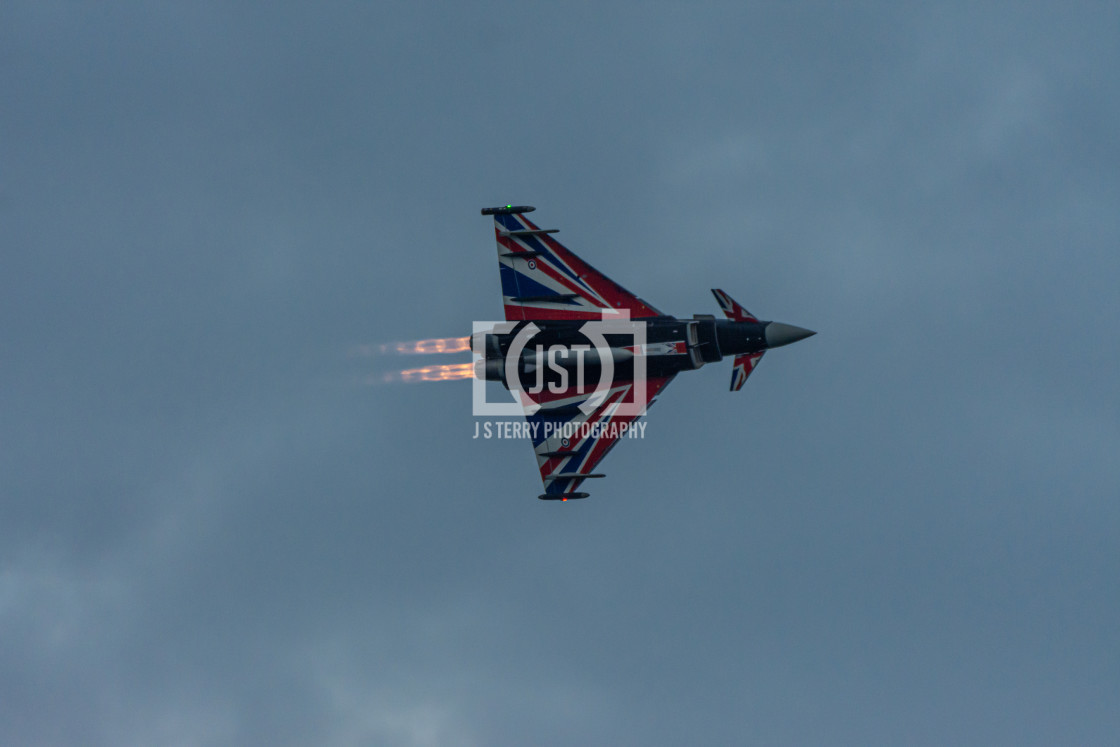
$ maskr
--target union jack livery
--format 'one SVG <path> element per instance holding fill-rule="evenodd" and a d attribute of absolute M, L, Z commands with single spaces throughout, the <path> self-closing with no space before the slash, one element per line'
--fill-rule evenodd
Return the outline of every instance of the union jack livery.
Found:
<path fill-rule="evenodd" d="M 515 394 L 526 419 L 544 486 L 543 501 L 587 498 L 579 489 L 586 479 L 604 477 L 593 472 L 612 447 L 635 432 L 634 423 L 677 374 L 734 355 L 731 390 L 739 391 L 768 349 L 785 345 L 815 334 L 800 327 L 758 319 L 721 290 L 712 290 L 727 319 L 702 314 L 684 320 L 665 314 L 602 274 L 553 238 L 557 229 L 541 229 L 525 217 L 534 207 L 510 205 L 482 210 L 482 215 L 493 215 L 506 324 L 473 336 L 477 378 L 499 381 Z"/>

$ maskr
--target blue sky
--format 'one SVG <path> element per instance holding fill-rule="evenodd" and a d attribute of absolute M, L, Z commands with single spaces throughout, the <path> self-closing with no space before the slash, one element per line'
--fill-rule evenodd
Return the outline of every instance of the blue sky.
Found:
<path fill-rule="evenodd" d="M 1120 732 L 1118 320 L 1120 257 L 1120 14 L 1104 4 L 1030 5 L 623 3 L 536 8 L 522 4 L 7 4 L 0 13 L 0 201 L 3 254 L 0 308 L 0 743 L 37 744 L 1111 744 Z M 545 504 L 528 444 L 473 440 L 469 382 L 362 386 L 364 375 L 413 361 L 347 358 L 353 345 L 461 335 L 502 313 L 491 224 L 477 209 L 510 201 L 538 206 L 533 218 L 597 267 L 669 314 L 718 313 L 708 289 L 720 286 L 758 315 L 817 329 L 817 337 L 769 354 L 741 393 L 728 393 L 726 363 L 678 378 L 649 415 L 645 440 L 614 450 L 588 502 Z"/>

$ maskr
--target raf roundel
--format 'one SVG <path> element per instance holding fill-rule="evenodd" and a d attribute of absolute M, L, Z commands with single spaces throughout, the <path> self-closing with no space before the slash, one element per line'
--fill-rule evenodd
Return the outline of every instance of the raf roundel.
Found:
<path fill-rule="evenodd" d="M 529 269 L 531 270 L 535 270 L 537 265 L 536 264 L 535 260 L 529 260 L 527 263 Z"/>

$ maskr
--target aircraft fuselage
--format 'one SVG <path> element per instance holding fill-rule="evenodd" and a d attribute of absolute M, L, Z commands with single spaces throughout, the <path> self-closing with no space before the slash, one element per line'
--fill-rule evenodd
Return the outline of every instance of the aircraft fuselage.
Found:
<path fill-rule="evenodd" d="M 721 320 L 704 314 L 689 319 L 661 316 L 629 322 L 636 329 L 640 323 L 644 332 L 644 343 L 632 333 L 608 333 L 603 335 L 607 348 L 597 347 L 582 330 L 586 322 L 569 320 L 544 320 L 518 322 L 510 333 L 485 335 L 485 378 L 502 382 L 508 389 L 506 359 L 528 325 L 533 324 L 537 329 L 518 351 L 518 371 L 523 387 L 531 387 L 563 369 L 569 372 L 602 368 L 604 356 L 610 355 L 616 378 L 633 378 L 635 369 L 635 356 L 640 352 L 644 353 L 646 377 L 669 376 L 732 356 L 757 353 L 802 339 L 812 333 L 799 327 L 766 321 L 748 322 Z"/>

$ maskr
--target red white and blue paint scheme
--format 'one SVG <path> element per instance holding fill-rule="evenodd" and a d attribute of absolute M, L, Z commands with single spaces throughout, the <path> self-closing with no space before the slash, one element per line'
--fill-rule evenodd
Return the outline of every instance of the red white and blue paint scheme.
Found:
<path fill-rule="evenodd" d="M 483 209 L 481 214 L 494 216 L 506 327 L 501 333 L 475 335 L 479 377 L 501 382 L 519 397 L 531 434 L 544 489 L 541 500 L 584 499 L 588 494 L 578 490 L 585 480 L 604 476 L 593 471 L 611 449 L 633 431 L 633 424 L 678 373 L 734 356 L 730 390 L 739 391 L 767 350 L 804 339 L 815 332 L 791 325 L 760 320 L 721 290 L 712 290 L 727 319 L 702 314 L 683 320 L 663 313 L 585 262 L 555 239 L 556 229 L 541 229 L 525 217 L 534 207 L 510 205 Z"/>

